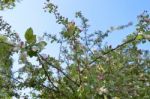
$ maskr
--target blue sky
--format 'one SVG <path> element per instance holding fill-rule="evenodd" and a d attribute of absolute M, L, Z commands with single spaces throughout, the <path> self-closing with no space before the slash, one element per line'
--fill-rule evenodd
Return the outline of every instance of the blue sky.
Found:
<path fill-rule="evenodd" d="M 91 25 L 90 30 L 90 32 L 97 30 L 101 30 L 104 31 L 110 27 L 111 26 L 116 26 L 126 24 L 130 21 L 136 23 L 136 16 L 143 12 L 145 10 L 150 10 L 149 3 L 150 5 L 150 1 L 148 0 L 139 1 L 135 0 L 51 0 L 57 5 L 58 5 L 60 13 L 65 16 L 70 18 L 68 19 L 73 20 L 74 20 L 74 13 L 77 11 L 82 11 L 85 16 L 89 19 L 89 24 Z M 48 13 L 45 13 L 43 9 L 45 0 L 23 0 L 19 3 L 17 3 L 17 5 L 14 9 L 10 10 L 2 11 L 0 12 L 0 16 L 3 16 L 4 19 L 13 26 L 13 29 L 17 31 L 21 36 L 23 39 L 24 33 L 28 27 L 32 27 L 33 28 L 35 33 L 39 35 L 45 32 L 52 33 L 57 33 L 61 30 L 61 26 L 60 26 L 55 23 L 55 19 L 54 16 Z M 128 34 L 134 31 L 134 25 L 122 31 L 114 32 L 113 32 L 107 40 L 109 45 L 110 44 L 114 44 L 112 45 L 115 46 L 120 43 L 121 43 L 122 39 Z M 58 47 L 54 45 L 53 47 L 49 46 L 50 48 L 48 52 L 54 56 L 58 53 L 54 53 L 54 52 L 57 48 Z"/>

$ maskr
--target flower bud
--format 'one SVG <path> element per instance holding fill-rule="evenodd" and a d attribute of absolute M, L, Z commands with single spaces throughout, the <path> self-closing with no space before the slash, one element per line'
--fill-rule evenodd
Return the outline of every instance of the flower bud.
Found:
<path fill-rule="evenodd" d="M 17 33 L 15 33 L 16 38 L 19 38 L 19 34 Z"/>
<path fill-rule="evenodd" d="M 24 48 L 25 46 L 23 41 L 20 41 L 18 45 L 20 48 Z"/>

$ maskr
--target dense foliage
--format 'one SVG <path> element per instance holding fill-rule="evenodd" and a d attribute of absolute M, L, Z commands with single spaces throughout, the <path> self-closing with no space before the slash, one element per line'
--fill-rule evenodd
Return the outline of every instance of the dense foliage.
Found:
<path fill-rule="evenodd" d="M 14 7 L 15 5 L 15 1 L 19 1 L 17 0 L 0 0 L 0 10 L 3 10 L 7 8 L 10 9 Z"/>
<path fill-rule="evenodd" d="M 77 26 L 76 22 L 71 21 L 67 18 L 63 17 L 58 11 L 57 6 L 56 6 L 48 0 L 45 4 L 45 11 L 54 15 L 57 23 L 63 26 L 63 28 L 59 35 L 53 35 L 46 33 L 39 37 L 34 32 L 32 28 L 28 28 L 25 33 L 25 41 L 22 41 L 18 34 L 11 30 L 11 26 L 0 18 L 0 29 L 1 33 L 0 38 L 0 92 L 0 98 L 13 97 L 13 96 L 19 98 L 23 95 L 17 91 L 28 88 L 32 89 L 29 96 L 25 94 L 24 97 L 27 98 L 31 97 L 35 99 L 91 99 L 149 99 L 150 95 L 150 55 L 149 50 L 139 49 L 138 46 L 140 44 L 149 43 L 150 37 L 150 20 L 148 12 L 144 11 L 142 14 L 137 17 L 138 21 L 136 26 L 136 30 L 134 31 L 124 39 L 122 43 L 114 48 L 108 45 L 103 44 L 104 39 L 108 37 L 110 33 L 116 30 L 121 30 L 133 24 L 130 22 L 126 25 L 116 27 L 112 27 L 105 32 L 99 30 L 93 33 L 89 33 L 88 30 L 89 26 L 88 21 L 82 14 L 80 11 L 75 14 L 75 18 L 81 20 L 81 24 Z M 58 58 L 50 56 L 50 54 L 44 54 L 43 50 L 47 44 L 57 44 L 59 47 L 59 56 Z M 19 54 L 19 64 L 24 66 L 14 73 L 11 70 L 13 64 L 12 57 L 13 54 Z M 6 4 L 9 2 L 14 2 L 14 0 L 3 0 Z M 36 62 L 31 62 L 34 60 Z"/>

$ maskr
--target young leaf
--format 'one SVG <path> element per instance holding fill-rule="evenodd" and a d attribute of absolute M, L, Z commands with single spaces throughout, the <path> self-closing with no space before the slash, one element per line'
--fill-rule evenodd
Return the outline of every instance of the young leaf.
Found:
<path fill-rule="evenodd" d="M 42 41 L 36 44 L 39 44 L 37 45 L 41 50 L 45 48 L 44 47 L 48 44 L 44 41 Z"/>
<path fill-rule="evenodd" d="M 4 0 L 4 3 L 8 3 L 10 1 L 8 0 Z"/>
<path fill-rule="evenodd" d="M 37 56 L 37 50 L 36 52 L 29 50 L 27 53 L 30 57 Z"/>
<path fill-rule="evenodd" d="M 140 34 L 136 37 L 136 40 L 142 40 L 143 38 L 143 36 L 144 35 Z"/>
<path fill-rule="evenodd" d="M 33 31 L 32 28 L 28 28 L 26 32 L 25 33 L 25 38 L 27 41 L 27 43 L 32 44 L 30 43 L 35 43 L 36 41 L 36 35 L 33 35 Z"/>

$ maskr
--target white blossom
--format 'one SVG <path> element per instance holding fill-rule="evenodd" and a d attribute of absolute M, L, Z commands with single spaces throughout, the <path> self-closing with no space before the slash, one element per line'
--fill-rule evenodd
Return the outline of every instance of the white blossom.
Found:
<path fill-rule="evenodd" d="M 9 40 L 5 41 L 7 43 L 11 45 L 15 45 L 16 44 L 12 41 L 7 41 Z"/>
<path fill-rule="evenodd" d="M 32 46 L 32 51 L 36 52 L 37 51 L 40 49 L 36 46 Z"/>
<path fill-rule="evenodd" d="M 104 94 L 108 93 L 108 91 L 104 86 L 100 88 L 99 87 L 98 92 L 100 95 L 106 93 Z"/>
<path fill-rule="evenodd" d="M 19 34 L 17 33 L 15 34 L 16 38 L 19 38 Z"/>
<path fill-rule="evenodd" d="M 148 82 L 145 83 L 146 86 L 150 86 L 150 83 Z"/>
<path fill-rule="evenodd" d="M 138 34 L 138 35 L 142 35 L 143 33 L 141 30 Z"/>
<path fill-rule="evenodd" d="M 146 34 L 142 35 L 145 37 L 143 38 L 150 40 L 150 35 Z"/>
<path fill-rule="evenodd" d="M 17 46 L 13 48 L 13 51 L 19 51 L 20 49 L 21 48 Z"/>

